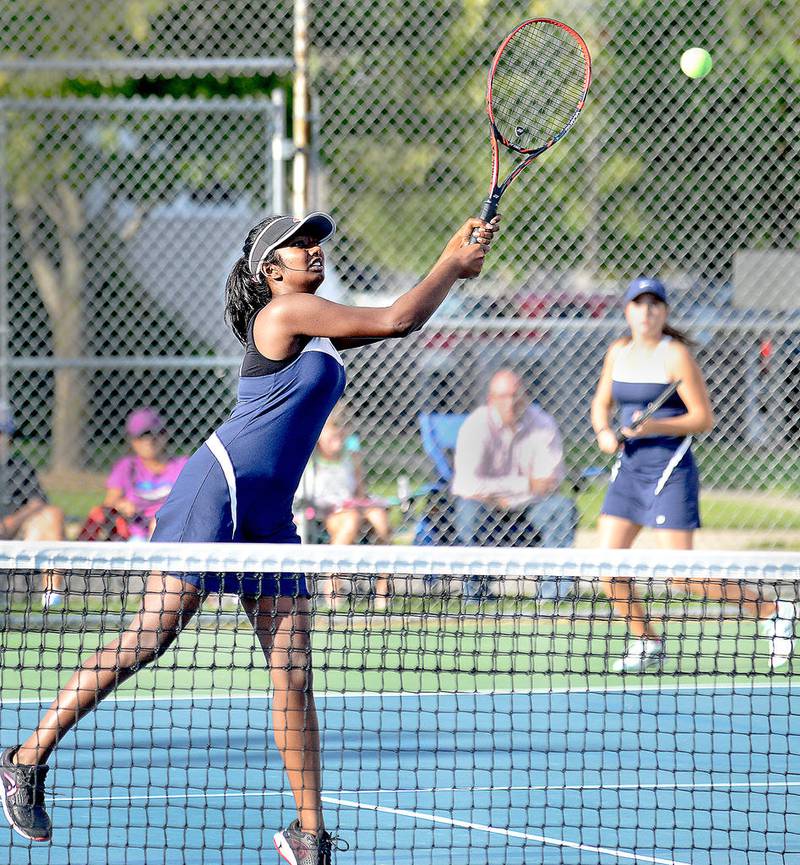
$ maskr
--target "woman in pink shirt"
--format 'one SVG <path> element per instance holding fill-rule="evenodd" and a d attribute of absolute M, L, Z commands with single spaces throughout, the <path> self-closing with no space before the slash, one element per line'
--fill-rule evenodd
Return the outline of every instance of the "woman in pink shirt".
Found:
<path fill-rule="evenodd" d="M 153 531 L 156 514 L 168 495 L 188 457 L 169 456 L 166 451 L 167 438 L 163 419 L 151 408 L 144 407 L 131 412 L 126 422 L 126 430 L 132 452 L 115 463 L 106 481 L 106 494 L 103 505 L 114 509 L 127 520 L 132 539 L 147 539 Z"/>

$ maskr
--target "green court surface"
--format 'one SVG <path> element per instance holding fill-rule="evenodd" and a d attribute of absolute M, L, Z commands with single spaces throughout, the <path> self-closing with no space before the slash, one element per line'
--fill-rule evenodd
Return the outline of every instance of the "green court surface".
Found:
<path fill-rule="evenodd" d="M 562 689 L 602 685 L 613 688 L 640 677 L 610 674 L 608 665 L 625 651 L 625 633 L 621 624 L 613 620 L 607 603 L 580 602 L 538 612 L 533 604 L 488 604 L 459 615 L 456 603 L 430 605 L 409 601 L 393 615 L 316 616 L 314 642 L 315 689 L 326 692 L 418 692 L 467 690 Z M 119 693 L 158 694 L 177 693 L 262 692 L 270 688 L 264 658 L 244 617 L 222 616 L 219 628 L 211 613 L 185 629 L 174 648 L 119 689 Z M 720 617 L 720 608 L 692 602 L 653 605 L 651 612 L 666 635 L 668 660 L 658 682 L 702 677 L 711 680 L 749 680 L 769 677 L 767 642 L 759 636 L 756 622 Z M 113 638 L 118 632 L 39 630 L 8 631 L 0 638 L 4 654 L 2 696 L 31 697 L 54 694 L 82 658 Z M 81 622 L 73 612 L 63 620 Z M 62 616 L 50 614 L 51 625 Z"/>

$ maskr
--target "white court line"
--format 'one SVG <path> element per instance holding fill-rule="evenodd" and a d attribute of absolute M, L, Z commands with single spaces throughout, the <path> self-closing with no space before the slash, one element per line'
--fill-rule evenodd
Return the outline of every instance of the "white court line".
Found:
<path fill-rule="evenodd" d="M 341 794 L 354 795 L 386 795 L 395 794 L 402 795 L 424 793 L 498 792 L 544 792 L 626 790 L 655 790 L 660 789 L 687 790 L 768 788 L 772 787 L 781 788 L 800 787 L 800 781 L 777 780 L 754 782 L 661 782 L 629 784 L 565 785 L 541 785 L 525 786 L 521 785 L 503 786 L 446 787 L 365 789 L 337 791 Z"/>
<path fill-rule="evenodd" d="M 590 845 L 567 841 L 553 837 L 504 829 L 487 825 L 448 818 L 426 813 L 366 804 L 358 802 L 323 796 L 322 801 L 332 804 L 342 805 L 375 812 L 387 813 L 464 829 L 476 830 L 518 839 L 534 841 L 547 845 L 596 853 L 620 859 L 650 863 L 654 865 L 691 865 L 691 863 L 629 852 L 617 849 Z"/>
<path fill-rule="evenodd" d="M 542 696 L 575 693 L 634 693 L 645 692 L 750 690 L 787 689 L 800 688 L 799 680 L 754 682 L 749 680 L 729 682 L 718 682 L 714 681 L 691 683 L 631 684 L 608 686 L 568 686 L 557 688 L 512 689 L 494 690 L 410 692 L 315 692 L 315 699 L 373 699 L 396 698 L 412 699 L 433 698 L 446 698 L 456 696 L 502 696 L 515 695 Z M 212 693 L 205 694 L 181 694 L 118 696 L 110 694 L 102 703 L 150 702 L 205 701 L 271 700 L 271 694 Z M 0 708 L 5 705 L 52 703 L 54 696 L 41 699 L 31 698 L 0 699 Z"/>
<path fill-rule="evenodd" d="M 596 853 L 620 859 L 649 863 L 653 865 L 691 865 L 691 863 L 629 852 L 612 848 L 600 847 L 568 841 L 553 837 L 495 827 L 483 824 L 453 819 L 427 813 L 367 804 L 339 798 L 323 795 L 322 802 L 365 810 L 402 816 L 455 827 L 501 835 L 505 837 L 533 841 L 548 845 Z M 289 792 L 260 791 L 256 792 L 227 791 L 216 794 L 204 792 L 195 794 L 185 793 L 150 794 L 100 797 L 96 796 L 55 798 L 54 804 L 85 801 L 125 801 L 212 798 L 231 798 L 249 796 L 257 796 L 261 798 L 276 797 L 289 797 Z"/>
<path fill-rule="evenodd" d="M 370 804 L 339 798 L 343 794 L 347 794 L 354 791 L 340 791 L 339 797 L 323 793 L 322 802 L 380 813 L 386 813 L 473 831 L 480 831 L 505 837 L 537 842 L 545 845 L 590 852 L 620 860 L 647 863 L 651 865 L 691 865 L 691 863 L 617 849 L 567 841 L 559 838 L 527 832 L 518 831 L 421 812 Z M 291 798 L 290 791 L 263 791 L 226 791 L 218 793 L 202 792 L 198 793 L 130 794 L 125 795 L 54 797 L 53 804 L 85 802 L 119 802 L 193 800 L 252 798 Z M 685 787 L 702 789 L 771 786 L 800 786 L 800 782 L 755 782 L 750 784 L 744 783 L 715 783 L 691 785 L 672 784 L 636 785 L 596 785 L 553 787 L 537 787 L 469 788 L 470 792 L 501 790 L 562 790 L 643 789 L 666 787 Z M 420 790 L 391 790 L 357 791 L 363 794 L 437 792 L 463 792 L 463 788 L 428 788 Z"/>

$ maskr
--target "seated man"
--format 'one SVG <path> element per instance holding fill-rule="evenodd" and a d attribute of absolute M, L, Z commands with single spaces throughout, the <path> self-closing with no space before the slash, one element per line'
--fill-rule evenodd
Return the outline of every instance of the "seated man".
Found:
<path fill-rule="evenodd" d="M 5 456 L 5 468 L 0 470 L 0 540 L 42 541 L 64 541 L 64 513 L 57 507 L 49 504 L 34 467 L 12 444 L 15 429 L 11 413 L 7 406 L 0 406 L 0 455 Z M 58 571 L 44 571 L 42 575 L 42 608 L 46 609 L 62 604 L 64 591 L 63 574 Z"/>
<path fill-rule="evenodd" d="M 530 402 L 518 375 L 506 368 L 496 373 L 490 381 L 487 403 L 471 413 L 460 429 L 455 449 L 452 491 L 455 496 L 455 519 L 459 543 L 464 545 L 569 547 L 573 544 L 577 521 L 575 502 L 557 492 L 565 473 L 560 433 L 553 418 Z M 562 578 L 543 582 L 539 590 L 540 598 L 560 600 L 569 593 L 573 579 Z M 465 587 L 466 596 L 480 590 L 473 582 Z"/>

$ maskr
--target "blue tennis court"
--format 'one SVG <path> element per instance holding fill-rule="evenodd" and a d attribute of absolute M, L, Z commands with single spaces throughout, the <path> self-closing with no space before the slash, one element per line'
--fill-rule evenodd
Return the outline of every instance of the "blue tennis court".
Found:
<path fill-rule="evenodd" d="M 569 865 L 614 862 L 708 865 L 777 865 L 800 861 L 800 693 L 790 682 L 706 685 L 661 683 L 658 687 L 554 692 L 329 695 L 319 698 L 324 739 L 326 821 L 350 842 L 350 851 L 335 855 L 337 865 L 368 862 L 377 865 L 456 865 L 558 863 Z M 79 725 L 76 737 L 67 736 L 52 761 L 54 843 L 31 845 L 4 828 L 2 862 L 57 865 L 219 863 L 243 865 L 277 861 L 271 834 L 295 816 L 271 734 L 268 699 L 228 696 L 109 700 Z M 0 717 L 4 745 L 35 724 L 39 702 L 5 700 Z"/>

